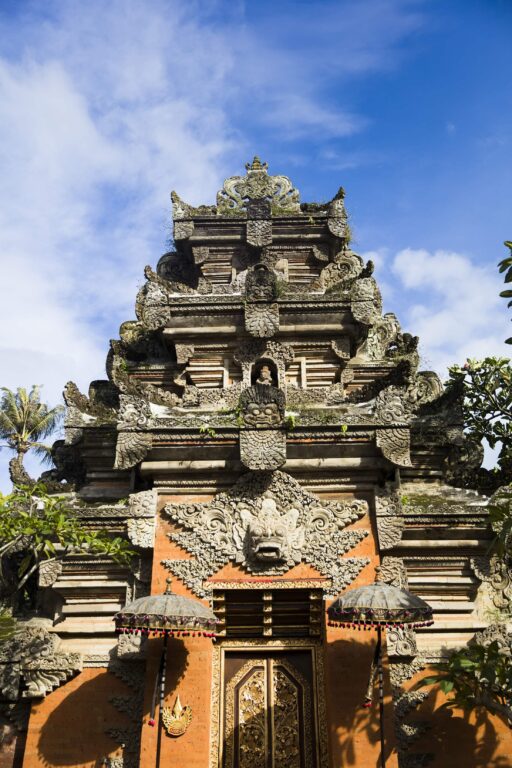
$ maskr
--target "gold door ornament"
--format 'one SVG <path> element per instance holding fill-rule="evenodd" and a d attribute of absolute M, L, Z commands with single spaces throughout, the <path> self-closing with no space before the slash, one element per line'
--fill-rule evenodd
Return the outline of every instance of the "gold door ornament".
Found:
<path fill-rule="evenodd" d="M 163 708 L 162 713 L 162 720 L 166 731 L 170 736 L 179 737 L 185 733 L 192 719 L 192 710 L 190 706 L 182 706 L 178 695 L 176 698 L 173 708 L 167 707 Z"/>
<path fill-rule="evenodd" d="M 310 684 L 287 659 L 276 657 L 266 657 L 248 660 L 230 680 L 226 686 L 225 705 L 225 745 L 224 768 L 313 768 L 311 728 L 311 695 Z"/>

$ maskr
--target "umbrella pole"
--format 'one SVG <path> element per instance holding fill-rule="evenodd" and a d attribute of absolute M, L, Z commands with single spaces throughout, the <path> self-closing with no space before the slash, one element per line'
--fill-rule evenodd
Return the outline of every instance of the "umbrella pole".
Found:
<path fill-rule="evenodd" d="M 157 737 L 156 768 L 159 768 L 160 763 L 162 731 L 163 727 L 162 712 L 165 692 L 166 670 L 167 638 L 167 634 L 165 632 L 158 676 L 159 682 L 159 709 L 157 725 L 158 729 Z"/>
<path fill-rule="evenodd" d="M 384 751 L 385 747 L 384 728 L 384 704 L 383 681 L 382 650 L 382 632 L 380 624 L 378 627 L 378 635 L 376 652 L 378 673 L 379 703 L 380 736 L 381 750 L 380 762 L 381 768 L 385 768 L 385 756 Z"/>

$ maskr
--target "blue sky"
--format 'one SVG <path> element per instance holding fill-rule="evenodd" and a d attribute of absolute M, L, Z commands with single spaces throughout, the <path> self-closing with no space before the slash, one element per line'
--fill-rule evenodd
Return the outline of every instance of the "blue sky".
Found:
<path fill-rule="evenodd" d="M 511 332 L 495 264 L 506 255 L 501 242 L 512 237 L 510 194 L 512 187 L 512 80 L 510 52 L 511 0 L 369 0 L 241 2 L 139 0 L 3 2 L 0 10 L 0 278 L 4 288 L 0 313 L 1 384 L 12 388 L 42 383 L 44 397 L 55 404 L 67 379 L 74 379 L 85 391 L 89 380 L 102 377 L 109 338 L 116 336 L 120 322 L 133 317 L 133 303 L 145 264 L 155 265 L 170 235 L 169 192 L 173 188 L 192 203 L 211 202 L 225 177 L 239 173 L 255 152 L 269 163 L 271 172 L 289 174 L 305 200 L 328 200 L 344 185 L 358 253 L 375 259 L 387 311 L 396 311 L 405 329 L 421 336 L 424 366 L 443 373 L 447 364 L 473 356 L 508 353 L 502 342 Z M 2 487 L 6 487 L 6 451 L 0 452 Z"/>

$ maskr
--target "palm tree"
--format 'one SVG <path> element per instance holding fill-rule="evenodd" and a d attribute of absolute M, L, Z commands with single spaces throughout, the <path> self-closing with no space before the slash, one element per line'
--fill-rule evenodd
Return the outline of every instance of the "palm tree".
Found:
<path fill-rule="evenodd" d="M 19 388 L 14 392 L 5 387 L 0 388 L 3 394 L 0 399 L 0 439 L 6 440 L 3 446 L 15 452 L 16 456 L 9 463 L 10 478 L 14 485 L 35 483 L 23 467 L 23 460 L 26 453 L 31 449 L 45 461 L 51 462 L 51 447 L 40 441 L 49 436 L 60 424 L 64 408 L 60 405 L 51 408 L 40 400 L 40 388 L 34 384 L 29 392 L 24 388 Z"/>

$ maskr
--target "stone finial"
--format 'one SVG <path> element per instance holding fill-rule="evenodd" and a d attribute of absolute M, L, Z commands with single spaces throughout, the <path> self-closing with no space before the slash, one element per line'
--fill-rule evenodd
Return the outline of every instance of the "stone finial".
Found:
<path fill-rule="evenodd" d="M 262 163 L 259 157 L 256 154 L 253 159 L 252 163 L 246 163 L 245 166 L 247 173 L 254 172 L 263 172 L 267 173 L 268 167 L 268 163 L 264 162 Z"/>

